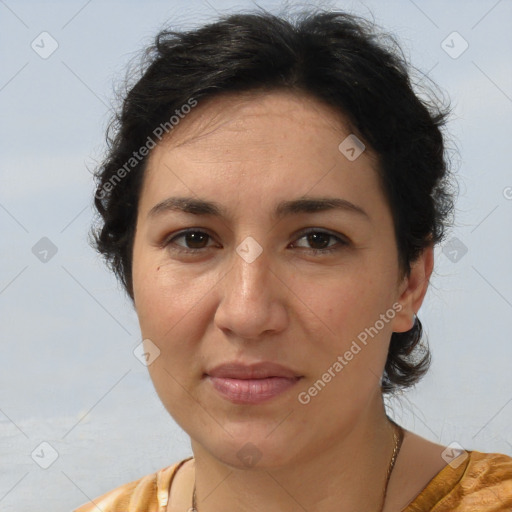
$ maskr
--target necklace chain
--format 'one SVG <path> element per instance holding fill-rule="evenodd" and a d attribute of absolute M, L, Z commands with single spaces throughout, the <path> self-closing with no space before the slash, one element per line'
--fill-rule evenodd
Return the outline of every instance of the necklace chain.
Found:
<path fill-rule="evenodd" d="M 381 506 L 379 512 L 383 512 L 387 494 L 388 486 L 391 474 L 395 465 L 396 460 L 401 447 L 404 435 L 404 432 L 402 428 L 392 420 L 390 419 L 393 426 L 394 446 L 393 452 L 388 469 L 384 488 Z M 197 508 L 196 495 L 196 486 L 194 481 L 193 497 L 192 502 L 192 512 L 199 512 Z"/>

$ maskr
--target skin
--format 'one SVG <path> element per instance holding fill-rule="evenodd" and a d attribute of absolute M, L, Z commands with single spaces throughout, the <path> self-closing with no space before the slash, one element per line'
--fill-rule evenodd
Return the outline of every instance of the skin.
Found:
<path fill-rule="evenodd" d="M 195 477 L 200 512 L 224 510 L 319 511 L 379 510 L 386 473 L 394 446 L 392 430 L 386 417 L 379 385 L 392 332 L 409 331 L 426 292 L 433 265 L 431 246 L 414 262 L 409 276 L 401 275 L 391 213 L 378 180 L 376 159 L 368 147 L 355 161 L 349 161 L 337 147 L 352 132 L 345 119 L 329 107 L 308 96 L 278 91 L 221 96 L 199 103 L 163 142 L 151 151 L 140 197 L 133 253 L 134 303 L 144 340 L 149 338 L 161 352 L 148 369 L 158 395 L 173 418 L 190 436 L 195 460 L 186 466 L 173 488 L 168 510 L 187 510 Z M 275 361 L 304 376 L 294 388 L 258 406 L 233 404 L 220 396 L 202 376 L 207 368 L 229 361 Z M 309 389 L 363 331 L 396 305 L 402 308 L 306 406 L 298 401 L 298 393 Z M 277 202 L 305 197 L 339 197 L 363 209 L 368 216 L 341 210 L 301 213 L 277 220 L 271 216 Z M 171 196 L 189 196 L 218 202 L 228 211 L 225 218 L 171 211 L 152 217 L 147 214 L 157 203 Z M 250 235 L 262 248 L 261 254 L 249 264 L 235 250 Z M 250 441 L 261 457 L 255 466 L 249 468 L 236 454 Z M 183 236 L 163 245 L 189 227 L 210 234 L 196 243 Z M 329 237 L 315 241 L 300 232 L 306 228 L 329 232 L 348 243 Z M 338 247 L 334 252 L 313 254 L 310 249 L 322 249 L 323 244 Z M 193 247 L 200 249 L 194 254 L 179 252 Z M 396 500 L 390 481 L 389 500 Z M 404 460 L 402 474 L 410 469 Z"/>

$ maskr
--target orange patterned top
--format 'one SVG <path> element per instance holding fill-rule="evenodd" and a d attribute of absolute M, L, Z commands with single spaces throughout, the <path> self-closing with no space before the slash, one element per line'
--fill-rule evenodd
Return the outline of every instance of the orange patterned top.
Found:
<path fill-rule="evenodd" d="M 464 462 L 456 468 L 447 465 L 437 474 L 430 481 L 415 499 L 400 512 L 512 512 L 512 457 L 496 453 L 483 453 L 474 451 L 467 451 L 468 456 Z M 165 512 L 173 478 L 179 468 L 193 457 L 190 457 L 179 462 L 139 479 L 123 485 L 80 507 L 73 512 L 144 512 Z"/>

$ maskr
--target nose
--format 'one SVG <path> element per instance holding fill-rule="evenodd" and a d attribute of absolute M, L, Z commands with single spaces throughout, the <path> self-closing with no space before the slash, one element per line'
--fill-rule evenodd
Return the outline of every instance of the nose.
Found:
<path fill-rule="evenodd" d="M 279 333 L 285 329 L 288 321 L 288 314 L 286 306 L 287 294 L 291 293 L 284 283 L 283 276 L 279 276 L 277 271 L 271 268 L 269 257 L 264 249 L 259 256 L 252 261 L 241 256 L 237 253 L 233 253 L 233 264 L 219 284 L 220 301 L 215 314 L 215 323 L 217 327 L 233 338 L 249 340 L 257 340 L 270 335 Z"/>

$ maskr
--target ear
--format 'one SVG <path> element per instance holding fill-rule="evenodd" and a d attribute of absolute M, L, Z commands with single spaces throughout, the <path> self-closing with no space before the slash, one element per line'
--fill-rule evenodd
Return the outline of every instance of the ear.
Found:
<path fill-rule="evenodd" d="M 414 325 L 414 316 L 418 311 L 422 305 L 433 269 L 434 262 L 433 245 L 429 245 L 411 265 L 411 270 L 409 275 L 404 277 L 399 286 L 399 296 L 398 301 L 402 307 L 393 320 L 393 332 L 405 332 L 411 329 Z"/>

